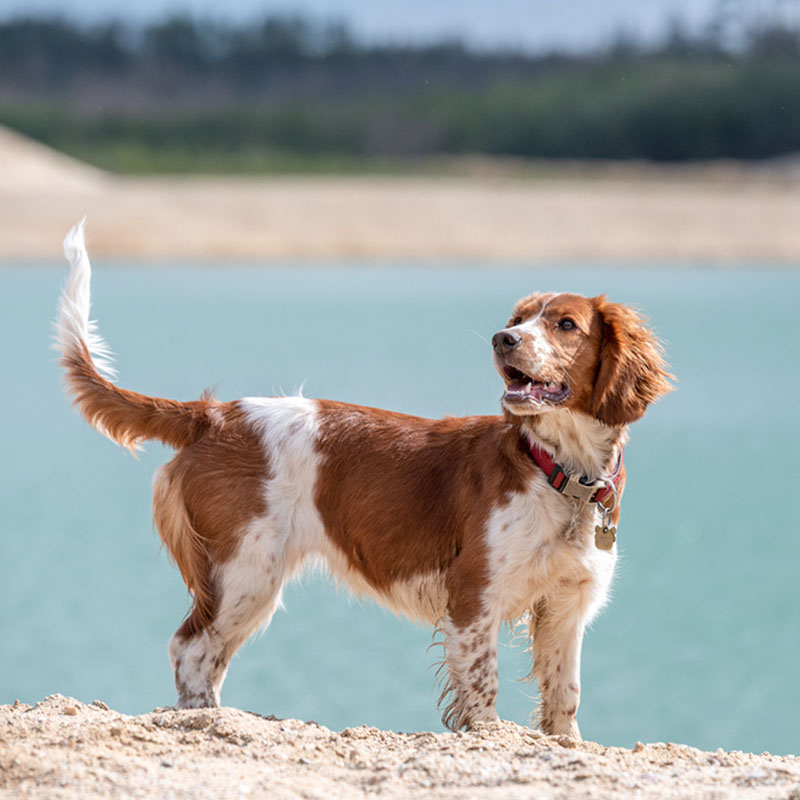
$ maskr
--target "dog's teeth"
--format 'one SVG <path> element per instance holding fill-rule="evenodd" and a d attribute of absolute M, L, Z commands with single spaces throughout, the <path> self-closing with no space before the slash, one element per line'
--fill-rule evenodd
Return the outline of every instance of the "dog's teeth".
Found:
<path fill-rule="evenodd" d="M 525 392 L 526 394 L 530 394 L 532 389 L 532 382 L 528 382 L 525 387 Z"/>

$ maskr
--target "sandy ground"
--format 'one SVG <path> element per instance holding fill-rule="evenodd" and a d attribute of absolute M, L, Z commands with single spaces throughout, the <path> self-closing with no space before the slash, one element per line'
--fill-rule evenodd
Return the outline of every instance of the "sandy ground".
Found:
<path fill-rule="evenodd" d="M 765 261 L 800 264 L 800 171 L 795 162 L 747 168 L 734 164 L 675 169 L 636 166 L 541 166 L 533 170 L 474 166 L 464 175 L 423 175 L 399 177 L 119 178 L 77 162 L 0 128 L 0 260 L 60 258 L 60 243 L 68 227 L 87 213 L 90 248 L 96 256 L 116 258 L 209 260 L 342 260 L 365 259 L 416 261 L 458 260 L 528 262 L 585 260 L 746 262 Z"/>
<path fill-rule="evenodd" d="M 358 798 L 374 796 L 393 798 L 631 798 L 761 798 L 800 799 L 800 758 L 728 752 L 707 753 L 681 744 L 637 744 L 633 751 L 546 735 L 504 721 L 467 733 L 396 733 L 363 727 L 334 732 L 314 723 L 266 718 L 230 708 L 176 712 L 168 708 L 136 717 L 121 715 L 97 701 L 91 706 L 56 694 L 31 707 L 24 704 L 0 706 L 0 795 L 10 798 L 225 798 Z"/>

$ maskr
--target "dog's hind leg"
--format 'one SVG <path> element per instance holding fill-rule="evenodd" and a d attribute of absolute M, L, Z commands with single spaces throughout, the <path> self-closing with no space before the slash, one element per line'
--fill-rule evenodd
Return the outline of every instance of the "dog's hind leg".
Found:
<path fill-rule="evenodd" d="M 236 651 L 257 628 L 267 626 L 280 602 L 281 589 L 287 575 L 287 560 L 279 548 L 273 547 L 267 531 L 259 541 L 258 531 L 250 531 L 236 556 L 230 561 L 214 568 L 213 581 L 214 602 L 212 618 L 206 622 L 200 621 L 194 611 L 173 636 L 169 645 L 169 653 L 174 671 L 179 708 L 215 707 L 220 705 L 220 691 L 231 659 Z M 255 547 L 251 540 L 256 535 Z"/>

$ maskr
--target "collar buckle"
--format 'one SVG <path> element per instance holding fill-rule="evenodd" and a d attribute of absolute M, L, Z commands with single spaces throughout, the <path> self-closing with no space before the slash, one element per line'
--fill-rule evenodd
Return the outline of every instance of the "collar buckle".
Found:
<path fill-rule="evenodd" d="M 590 503 L 593 501 L 600 490 L 606 488 L 607 484 L 605 481 L 597 481 L 589 483 L 584 483 L 574 474 L 568 474 L 558 489 L 563 495 L 580 501 L 584 503 Z"/>

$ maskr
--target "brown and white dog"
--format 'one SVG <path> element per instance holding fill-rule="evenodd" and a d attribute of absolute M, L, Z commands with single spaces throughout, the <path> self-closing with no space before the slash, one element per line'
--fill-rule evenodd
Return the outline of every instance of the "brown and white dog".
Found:
<path fill-rule="evenodd" d="M 580 690 L 579 665 L 583 630 L 606 600 L 617 554 L 609 528 L 617 524 L 624 481 L 622 458 L 628 424 L 640 418 L 649 404 L 670 389 L 658 342 L 633 310 L 604 300 L 569 294 L 535 294 L 518 302 L 506 327 L 493 337 L 494 364 L 506 383 L 502 415 L 429 420 L 371 408 L 300 397 L 249 398 L 223 403 L 207 395 L 191 403 L 149 397 L 118 387 L 108 379 L 108 352 L 90 321 L 90 269 L 81 222 L 64 239 L 71 272 L 60 301 L 56 333 L 68 390 L 87 422 L 114 441 L 133 450 L 142 440 L 158 439 L 179 451 L 154 477 L 154 516 L 158 531 L 193 596 L 193 608 L 168 645 L 181 708 L 217 706 L 230 658 L 256 628 L 269 624 L 285 582 L 312 558 L 322 559 L 337 581 L 403 615 L 433 624 L 443 635 L 447 681 L 442 695 L 444 723 L 453 730 L 496 718 L 498 628 L 527 616 L 540 695 L 540 727 L 547 733 L 580 737 L 576 718 Z"/>

